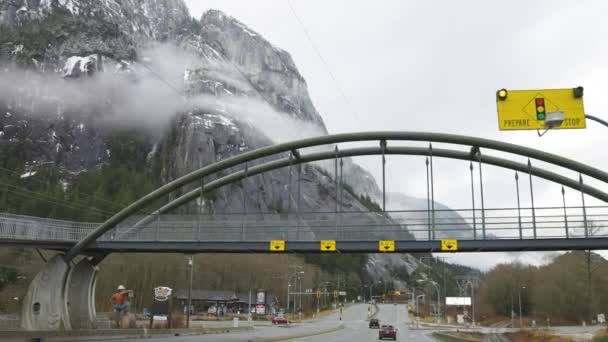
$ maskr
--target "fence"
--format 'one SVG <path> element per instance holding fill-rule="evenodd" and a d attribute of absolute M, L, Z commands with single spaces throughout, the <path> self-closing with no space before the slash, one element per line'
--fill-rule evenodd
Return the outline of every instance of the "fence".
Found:
<path fill-rule="evenodd" d="M 574 207 L 510 208 L 476 210 L 468 209 L 427 211 L 419 210 L 376 212 L 323 212 L 291 214 L 284 213 L 177 215 L 159 215 L 146 226 L 140 227 L 133 226 L 143 217 L 132 217 L 103 235 L 99 240 L 112 241 L 265 241 L 273 239 L 296 241 L 335 240 L 370 241 L 382 239 L 405 240 L 433 240 L 451 238 L 463 240 L 502 239 L 526 239 L 596 237 L 608 237 L 608 207 L 604 206 Z M 29 240 L 77 241 L 83 238 L 100 223 L 84 223 L 9 214 L 0 214 L 0 239 Z"/>

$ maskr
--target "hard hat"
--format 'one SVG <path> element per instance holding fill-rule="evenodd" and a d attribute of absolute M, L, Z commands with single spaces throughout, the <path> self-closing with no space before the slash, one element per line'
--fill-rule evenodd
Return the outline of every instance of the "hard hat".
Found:
<path fill-rule="evenodd" d="M 126 289 L 124 285 L 119 285 L 117 288 L 117 290 L 125 290 Z"/>

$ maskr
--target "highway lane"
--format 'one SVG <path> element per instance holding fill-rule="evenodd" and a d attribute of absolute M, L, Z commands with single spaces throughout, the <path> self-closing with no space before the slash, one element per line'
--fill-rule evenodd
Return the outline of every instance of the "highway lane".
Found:
<path fill-rule="evenodd" d="M 280 326 L 265 326 L 257 327 L 252 331 L 233 333 L 186 336 L 159 337 L 147 338 L 144 341 L 151 342 L 244 342 L 262 340 L 265 338 L 271 338 L 293 336 L 297 334 L 320 331 L 337 327 L 341 322 L 337 312 L 321 319 L 303 323 L 293 323 L 290 327 Z M 360 304 L 348 307 L 344 311 L 344 318 L 343 323 L 347 319 L 364 323 L 366 318 L 368 305 Z M 132 339 L 128 339 L 120 340 L 121 341 L 135 341 Z M 326 341 L 322 337 L 320 341 Z M 329 336 L 330 334 L 319 336 Z M 86 339 L 81 340 L 86 341 Z"/>
<path fill-rule="evenodd" d="M 154 337 L 143 339 L 148 342 L 249 342 L 262 341 L 266 338 L 286 337 L 283 341 L 300 342 L 355 342 L 378 341 L 378 329 L 369 329 L 369 323 L 366 319 L 369 305 L 359 304 L 345 308 L 341 321 L 337 313 L 328 316 L 314 321 L 296 324 L 292 324 L 290 327 L 268 326 L 257 327 L 252 331 L 234 333 L 186 336 Z M 437 342 L 429 336 L 430 330 L 411 330 L 407 328 L 408 318 L 406 305 L 380 304 L 377 317 L 381 324 L 390 324 L 398 328 L 397 341 L 430 342 Z M 343 329 L 333 332 L 314 336 L 290 339 L 287 337 L 303 333 L 314 333 L 339 326 L 343 325 Z M 113 341 L 135 341 L 131 338 L 123 339 L 113 339 Z M 95 341 L 95 338 L 81 338 L 80 341 Z"/>
<path fill-rule="evenodd" d="M 362 305 L 355 310 L 345 312 L 343 324 L 346 328 L 336 332 L 315 336 L 290 340 L 292 342 L 353 342 L 378 341 L 378 329 L 370 329 L 366 320 L 366 307 Z M 407 325 L 409 321 L 406 305 L 379 304 L 380 311 L 377 317 L 380 321 L 380 324 L 389 324 L 399 329 L 397 333 L 397 341 L 430 342 L 437 342 L 429 336 L 431 332 L 428 330 L 410 330 Z"/>

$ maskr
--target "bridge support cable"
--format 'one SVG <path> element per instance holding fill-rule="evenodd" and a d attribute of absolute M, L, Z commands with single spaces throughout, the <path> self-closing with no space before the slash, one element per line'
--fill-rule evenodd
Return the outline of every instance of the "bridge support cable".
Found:
<path fill-rule="evenodd" d="M 435 213 L 434 190 L 434 181 L 433 158 L 433 150 L 432 143 L 429 143 L 430 165 L 430 180 L 431 202 L 431 224 L 432 238 L 434 241 L 435 237 Z"/>
<path fill-rule="evenodd" d="M 432 240 L 431 225 L 431 212 L 430 185 L 430 179 L 429 162 L 429 158 L 428 155 L 425 159 L 426 169 L 426 176 L 427 198 L 427 224 L 428 236 L 428 240 Z"/>
<path fill-rule="evenodd" d="M 296 239 L 299 240 L 300 238 L 300 230 L 301 214 L 300 216 L 301 210 L 301 191 L 302 169 L 302 165 L 300 162 L 298 165 L 298 173 L 297 194 L 297 212 L 298 220 L 296 228 Z"/>
<path fill-rule="evenodd" d="M 241 194 L 242 192 L 242 204 L 243 212 L 241 230 L 242 228 L 242 239 L 245 240 L 246 231 L 247 213 L 246 196 L 244 182 L 248 177 L 248 163 L 245 163 L 244 168 L 245 176 L 243 180 L 242 181 Z M 291 163 L 290 164 L 290 184 L 289 193 L 291 197 Z M 290 153 L 290 161 L 292 155 Z M 291 198 L 290 199 L 290 204 L 291 202 Z"/>
<path fill-rule="evenodd" d="M 385 155 L 387 143 L 385 139 L 380 141 L 381 152 L 382 174 L 382 211 L 386 213 L 386 160 Z"/>
<path fill-rule="evenodd" d="M 545 170 L 533 166 L 531 170 L 533 175 L 571 188 L 575 190 L 580 190 L 580 183 L 564 176 Z M 505 159 L 484 155 L 481 163 L 528 173 L 528 165 L 515 162 Z M 168 203 L 159 209 L 159 213 L 166 213 L 195 199 L 200 193 L 201 189 L 195 189 Z M 248 175 L 251 176 L 288 166 L 289 160 L 286 158 L 257 165 L 249 169 Z M 234 173 L 215 180 L 205 185 L 205 191 L 211 191 L 220 187 L 242 179 L 245 175 L 245 171 L 235 171 Z M 397 155 L 419 155 L 428 157 L 428 148 L 414 147 L 393 147 L 387 153 Z M 304 155 L 294 162 L 300 164 L 336 158 L 334 151 L 328 151 Z M 434 155 L 445 158 L 472 161 L 468 152 L 440 149 L 434 149 Z M 357 148 L 338 151 L 341 157 L 349 157 L 369 155 L 376 155 L 380 152 L 378 148 Z M 608 202 L 608 194 L 586 184 L 582 186 L 585 193 L 604 202 Z M 141 229 L 151 222 L 150 215 L 135 224 L 133 229 Z M 521 215 L 518 210 L 518 219 L 521 223 Z"/>
<path fill-rule="evenodd" d="M 470 170 L 471 190 L 472 206 L 472 210 L 473 230 L 473 235 L 475 241 L 477 238 L 476 216 L 475 205 L 475 197 L 474 182 L 473 169 L 474 171 L 473 162 L 470 162 L 469 168 Z"/>
<path fill-rule="evenodd" d="M 565 232 L 565 236 L 567 240 L 569 237 L 568 221 L 567 217 L 567 213 L 565 197 L 565 189 L 563 185 L 562 184 L 561 190 L 563 206 L 564 216 Z"/>
<path fill-rule="evenodd" d="M 585 238 L 589 238 L 589 233 L 587 217 L 585 201 L 584 193 L 585 192 L 581 191 L 581 197 L 583 213 L 584 227 L 584 232 Z M 579 174 L 579 181 L 581 189 L 582 189 L 583 185 L 583 179 L 581 174 Z"/>
<path fill-rule="evenodd" d="M 147 205 L 177 189 L 202 177 L 248 161 L 296 149 L 343 142 L 370 141 L 382 139 L 393 140 L 428 141 L 465 145 L 473 145 L 534 158 L 540 160 L 573 170 L 608 183 L 608 174 L 598 169 L 555 155 L 522 146 L 486 139 L 450 134 L 418 132 L 398 132 L 364 132 L 330 135 L 304 139 L 265 147 L 240 154 L 207 166 L 183 176 L 164 185 L 134 202 L 108 219 L 75 245 L 65 256 L 66 260 L 72 259 L 77 255 L 88 245 L 96 240 L 102 235 L 122 221 Z"/>
<path fill-rule="evenodd" d="M 205 202 L 204 196 L 206 187 L 205 186 L 204 178 L 202 177 L 201 176 L 200 182 L 201 186 L 200 187 L 200 199 L 199 210 L 199 226 L 197 234 L 197 240 L 201 241 L 201 234 L 200 234 L 202 223 L 204 210 Z M 245 177 L 247 177 L 247 163 L 245 163 Z M 160 209 L 159 212 L 161 212 Z"/>
<path fill-rule="evenodd" d="M 335 193 L 335 215 L 334 219 L 335 223 L 335 230 L 334 234 L 336 241 L 338 238 L 338 228 L 339 224 L 338 219 L 338 213 L 340 209 L 339 202 L 339 192 L 338 169 L 338 164 L 339 150 L 337 144 L 335 147 L 334 165 L 334 169 Z"/>
<path fill-rule="evenodd" d="M 532 215 L 533 231 L 533 236 L 535 240 L 537 236 L 536 216 L 535 213 L 534 195 L 533 190 L 532 171 L 532 167 L 530 159 L 528 159 L 528 164 L 529 184 L 530 188 L 531 206 Z"/>
<path fill-rule="evenodd" d="M 579 183 L 563 176 L 547 171 L 533 167 L 532 172 L 533 175 L 579 190 Z M 482 162 L 500 167 L 513 168 L 522 172 L 528 172 L 527 165 L 499 158 L 487 156 L 482 156 Z M 249 170 L 251 175 L 265 172 L 288 165 L 288 159 L 283 159 L 264 164 L 258 165 Z M 206 190 L 210 191 L 219 187 L 230 183 L 236 181 L 242 177 L 242 171 L 214 180 L 206 186 Z M 169 203 L 159 210 L 163 213 L 169 211 L 192 200 L 192 194 L 201 192 L 199 188 Z M 428 150 L 420 150 L 420 148 L 402 147 L 396 147 L 391 150 L 391 154 L 426 155 Z M 435 155 L 439 153 L 447 158 L 468 160 L 468 154 L 460 151 L 442 150 L 436 150 Z M 363 148 L 359 149 L 347 150 L 339 152 L 344 156 L 369 155 L 373 155 L 377 149 L 371 148 Z M 331 159 L 335 157 L 334 152 L 324 153 L 312 154 L 302 158 L 300 162 L 308 162 L 326 159 Z M 597 189 L 590 187 L 585 184 L 586 193 L 591 195 L 603 201 L 608 201 L 608 195 Z M 136 223 L 136 227 L 146 225 L 148 220 L 146 218 Z"/>
<path fill-rule="evenodd" d="M 519 236 L 519 240 L 523 239 L 523 232 L 521 214 L 520 192 L 519 189 L 519 178 L 518 173 L 516 170 L 515 175 L 516 190 L 517 204 L 518 220 Z"/>
<path fill-rule="evenodd" d="M 485 211 L 484 197 L 483 182 L 482 166 L 481 157 L 481 150 L 477 148 L 477 158 L 479 165 L 479 171 L 480 193 L 481 208 L 482 222 L 482 236 L 485 241 L 486 238 L 486 232 Z"/>
<path fill-rule="evenodd" d="M 71 260 L 76 256 L 87 246 L 95 241 L 107 231 L 111 229 L 124 220 L 153 202 L 174 191 L 207 175 L 254 160 L 293 150 L 317 146 L 350 142 L 388 140 L 411 141 L 427 141 L 452 144 L 473 146 L 505 152 L 536 159 L 575 171 L 608 183 L 608 173 L 587 165 L 562 157 L 523 146 L 487 139 L 452 134 L 419 132 L 391 131 L 393 132 L 363 132 L 329 135 L 309 138 L 273 145 L 250 151 L 231 157 L 209 165 L 174 180 L 164 185 L 142 197 L 112 216 L 82 239 L 64 256 L 66 260 Z"/>

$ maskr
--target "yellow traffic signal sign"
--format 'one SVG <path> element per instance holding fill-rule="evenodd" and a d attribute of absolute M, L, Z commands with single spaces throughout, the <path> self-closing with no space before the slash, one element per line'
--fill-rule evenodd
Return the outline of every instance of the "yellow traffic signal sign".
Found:
<path fill-rule="evenodd" d="M 333 293 L 334 298 L 338 298 L 339 294 L 338 291 L 335 290 Z"/>
<path fill-rule="evenodd" d="M 380 252 L 394 252 L 395 250 L 395 241 L 393 240 L 380 240 L 378 244 L 378 248 Z"/>
<path fill-rule="evenodd" d="M 320 243 L 320 251 L 323 252 L 331 252 L 336 251 L 336 241 L 334 240 L 321 240 Z"/>
<path fill-rule="evenodd" d="M 441 251 L 447 251 L 454 252 L 458 250 L 458 240 L 446 239 L 445 240 L 441 240 Z"/>
<path fill-rule="evenodd" d="M 269 250 L 272 252 L 280 252 L 285 251 L 286 244 L 285 240 L 272 240 L 270 241 Z"/>
<path fill-rule="evenodd" d="M 318 300 L 319 299 L 320 299 L 322 294 L 320 290 L 317 290 L 316 295 Z"/>
<path fill-rule="evenodd" d="M 513 90 L 501 89 L 496 92 L 496 96 L 499 126 L 499 130 L 538 130 L 547 128 L 558 129 L 573 129 L 586 127 L 583 99 L 583 87 L 556 89 L 522 90 Z M 549 121 L 554 117 L 558 118 L 557 123 Z"/>

